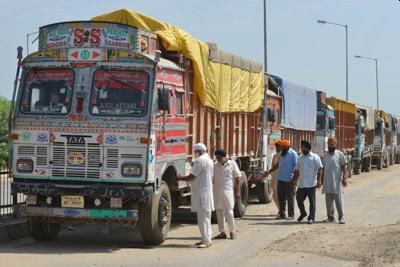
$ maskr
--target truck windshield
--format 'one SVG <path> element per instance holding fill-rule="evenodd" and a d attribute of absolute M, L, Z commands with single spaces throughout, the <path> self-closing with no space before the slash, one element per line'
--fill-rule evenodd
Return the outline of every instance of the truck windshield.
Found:
<path fill-rule="evenodd" d="M 325 129 L 326 121 L 325 112 L 323 111 L 317 111 L 317 130 L 323 130 Z"/>
<path fill-rule="evenodd" d="M 90 113 L 94 115 L 125 116 L 142 116 L 147 113 L 148 99 L 149 75 L 143 71 L 97 70 L 94 75 L 94 80 L 91 95 Z"/>
<path fill-rule="evenodd" d="M 44 70 L 31 70 L 27 73 L 21 100 L 21 113 L 40 114 L 66 114 L 70 111 L 72 91 L 74 78 L 74 71 L 67 69 L 48 69 Z"/>

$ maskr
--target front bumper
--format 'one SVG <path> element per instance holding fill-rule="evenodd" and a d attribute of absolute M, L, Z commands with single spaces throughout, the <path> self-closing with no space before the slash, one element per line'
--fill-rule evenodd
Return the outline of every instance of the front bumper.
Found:
<path fill-rule="evenodd" d="M 39 219 L 50 221 L 77 221 L 88 222 L 88 221 L 121 222 L 122 221 L 126 223 L 135 222 L 138 220 L 138 210 L 124 210 L 102 209 L 87 209 L 65 208 L 40 207 L 26 206 L 22 206 L 17 208 L 17 215 L 30 218 Z"/>
<path fill-rule="evenodd" d="M 127 198 L 139 201 L 146 201 L 154 192 L 153 186 L 149 185 L 143 186 L 117 185 L 113 184 L 112 185 L 106 184 L 64 184 L 56 183 L 34 182 L 18 182 L 12 182 L 11 189 L 13 194 L 19 193 L 49 196 L 72 195 L 76 195 L 93 198 L 98 197 L 102 198 L 121 197 L 127 200 Z"/>

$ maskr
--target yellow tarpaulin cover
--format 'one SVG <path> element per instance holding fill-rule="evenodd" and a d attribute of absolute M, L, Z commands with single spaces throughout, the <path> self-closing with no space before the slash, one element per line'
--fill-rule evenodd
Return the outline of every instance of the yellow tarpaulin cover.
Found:
<path fill-rule="evenodd" d="M 382 119 L 383 119 L 385 123 L 389 123 L 389 118 L 386 112 L 382 110 L 379 110 L 379 114 Z"/>
<path fill-rule="evenodd" d="M 122 9 L 95 17 L 91 20 L 111 22 L 116 22 L 155 32 L 161 41 L 164 48 L 169 51 L 175 51 L 181 53 L 186 57 L 193 61 L 194 81 L 194 91 L 204 105 L 215 109 L 221 112 L 253 112 L 257 110 L 262 106 L 264 97 L 264 74 L 262 68 L 254 67 L 256 65 L 244 59 L 231 55 L 231 60 L 226 64 L 218 60 L 210 59 L 210 48 L 209 44 L 193 38 L 187 32 L 173 25 L 159 21 L 155 19 L 128 9 Z M 226 60 L 226 55 L 224 55 L 222 61 Z M 234 64 L 229 64 L 229 62 L 234 62 Z"/>
<path fill-rule="evenodd" d="M 345 101 L 340 99 L 334 98 L 326 98 L 326 103 L 334 108 L 335 110 L 339 111 L 348 112 L 346 113 L 356 114 L 356 105 L 350 102 Z"/>

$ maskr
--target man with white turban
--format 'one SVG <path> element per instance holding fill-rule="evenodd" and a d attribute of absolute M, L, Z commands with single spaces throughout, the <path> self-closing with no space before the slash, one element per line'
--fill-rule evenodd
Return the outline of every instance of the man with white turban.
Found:
<path fill-rule="evenodd" d="M 203 144 L 199 143 L 194 145 L 193 149 L 196 157 L 189 175 L 182 177 L 178 175 L 177 180 L 191 181 L 191 210 L 197 213 L 197 219 L 202 238 L 203 239 L 195 244 L 200 248 L 208 248 L 211 244 L 212 233 L 211 224 L 211 214 L 214 209 L 213 188 L 213 169 L 214 165 L 213 162 L 207 153 L 207 147 Z"/>

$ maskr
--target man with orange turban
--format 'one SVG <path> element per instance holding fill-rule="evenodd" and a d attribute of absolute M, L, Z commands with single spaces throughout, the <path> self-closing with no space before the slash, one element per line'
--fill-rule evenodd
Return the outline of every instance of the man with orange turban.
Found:
<path fill-rule="evenodd" d="M 292 149 L 290 147 L 290 141 L 286 140 L 280 140 L 278 144 L 280 145 L 282 149 L 280 158 L 278 163 L 276 164 L 268 171 L 264 174 L 267 176 L 277 170 L 278 189 L 279 211 L 279 215 L 276 219 L 283 219 L 294 220 L 294 191 L 291 184 L 296 166 L 298 157 L 297 153 Z M 286 201 L 288 208 L 288 217 L 286 217 Z"/>

